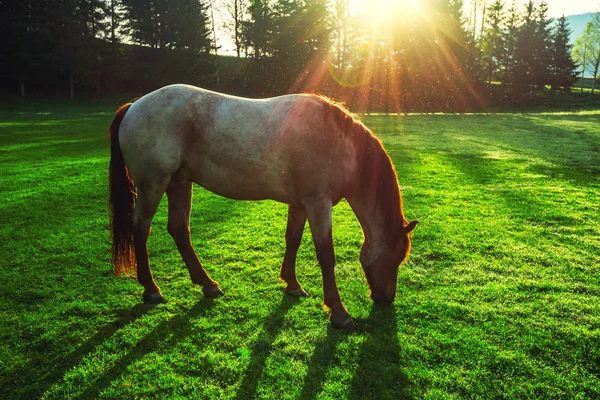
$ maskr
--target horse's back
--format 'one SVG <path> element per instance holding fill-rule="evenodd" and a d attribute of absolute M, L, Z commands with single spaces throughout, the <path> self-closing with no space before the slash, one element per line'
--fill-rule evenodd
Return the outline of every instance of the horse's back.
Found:
<path fill-rule="evenodd" d="M 321 100 L 312 96 L 290 95 L 261 100 L 248 99 L 225 95 L 185 85 L 173 85 L 158 90 L 143 97 L 132 105 L 122 124 L 121 143 L 128 168 L 131 163 L 140 176 L 148 172 L 175 176 L 181 179 L 190 180 L 220 195 L 240 199 L 272 199 L 289 203 L 299 197 L 326 191 L 338 191 L 342 181 L 347 180 L 353 159 L 351 146 L 343 136 L 329 131 L 334 128 L 328 120 Z"/>

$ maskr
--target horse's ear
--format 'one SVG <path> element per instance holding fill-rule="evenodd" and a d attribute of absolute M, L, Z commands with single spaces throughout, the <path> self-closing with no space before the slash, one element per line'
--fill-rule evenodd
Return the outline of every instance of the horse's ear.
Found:
<path fill-rule="evenodd" d="M 404 234 L 407 234 L 411 232 L 416 226 L 419 221 L 415 220 L 412 220 L 404 229 Z"/>

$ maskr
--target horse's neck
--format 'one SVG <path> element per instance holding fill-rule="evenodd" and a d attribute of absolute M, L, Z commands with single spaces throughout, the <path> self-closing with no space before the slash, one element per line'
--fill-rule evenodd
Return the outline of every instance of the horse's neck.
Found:
<path fill-rule="evenodd" d="M 365 240 L 373 244 L 381 244 L 393 238 L 395 232 L 403 226 L 403 219 L 401 207 L 401 200 L 396 175 L 389 159 L 378 140 L 369 136 L 367 144 L 359 163 L 358 174 L 352 193 L 347 199 L 362 226 L 365 236 Z"/>

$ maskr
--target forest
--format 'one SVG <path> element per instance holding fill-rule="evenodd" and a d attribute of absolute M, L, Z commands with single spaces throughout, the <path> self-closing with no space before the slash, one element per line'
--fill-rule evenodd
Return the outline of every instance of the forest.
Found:
<path fill-rule="evenodd" d="M 501 0 L 487 1 L 483 9 L 467 10 L 461 0 L 413 0 L 358 2 L 347 0 L 106 0 L 28 0 L 24 1 L 0 1 L 0 33 L 4 39 L 0 45 L 0 87 L 3 91 L 23 95 L 40 93 L 71 97 L 92 93 L 129 93 L 140 95 L 166 84 L 182 82 L 230 93 L 258 97 L 297 92 L 318 92 L 343 101 L 357 111 L 460 111 L 486 108 L 492 105 L 520 104 L 545 92 L 570 91 L 582 69 L 574 60 L 569 27 L 564 16 L 555 20 L 549 17 L 547 3 L 530 1 L 523 6 Z M 217 28 L 227 33 L 235 45 L 236 55 L 226 57 L 220 51 Z M 215 26 L 215 11 L 223 16 L 222 26 Z"/>

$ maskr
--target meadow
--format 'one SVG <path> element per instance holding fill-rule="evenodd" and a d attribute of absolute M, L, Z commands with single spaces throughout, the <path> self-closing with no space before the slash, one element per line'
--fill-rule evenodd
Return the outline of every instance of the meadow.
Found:
<path fill-rule="evenodd" d="M 289 399 L 504 398 L 599 398 L 600 390 L 600 110 L 552 112 L 542 110 L 520 113 L 369 115 L 361 117 L 381 139 L 397 167 L 407 218 L 421 221 L 414 232 L 412 254 L 400 270 L 396 301 L 389 307 L 373 306 L 358 258 L 363 233 L 345 201 L 334 209 L 334 241 L 337 259 L 337 278 L 341 296 L 357 327 L 351 333 L 331 328 L 322 304 L 321 277 L 307 225 L 298 259 L 298 277 L 312 297 L 299 299 L 285 296 L 278 274 L 284 251 L 286 206 L 272 202 L 241 202 L 221 198 L 195 186 L 191 226 L 193 243 L 208 272 L 220 284 L 226 295 L 214 300 L 204 298 L 200 288 L 194 287 L 166 227 L 166 197 L 162 202 L 148 243 L 154 276 L 168 302 L 153 307 L 141 303 L 142 288 L 133 277 L 115 277 L 110 263 L 107 204 L 108 126 L 120 101 L 81 101 L 76 103 L 35 100 L 2 103 L 0 114 L 0 399 L 126 398 Z"/>

